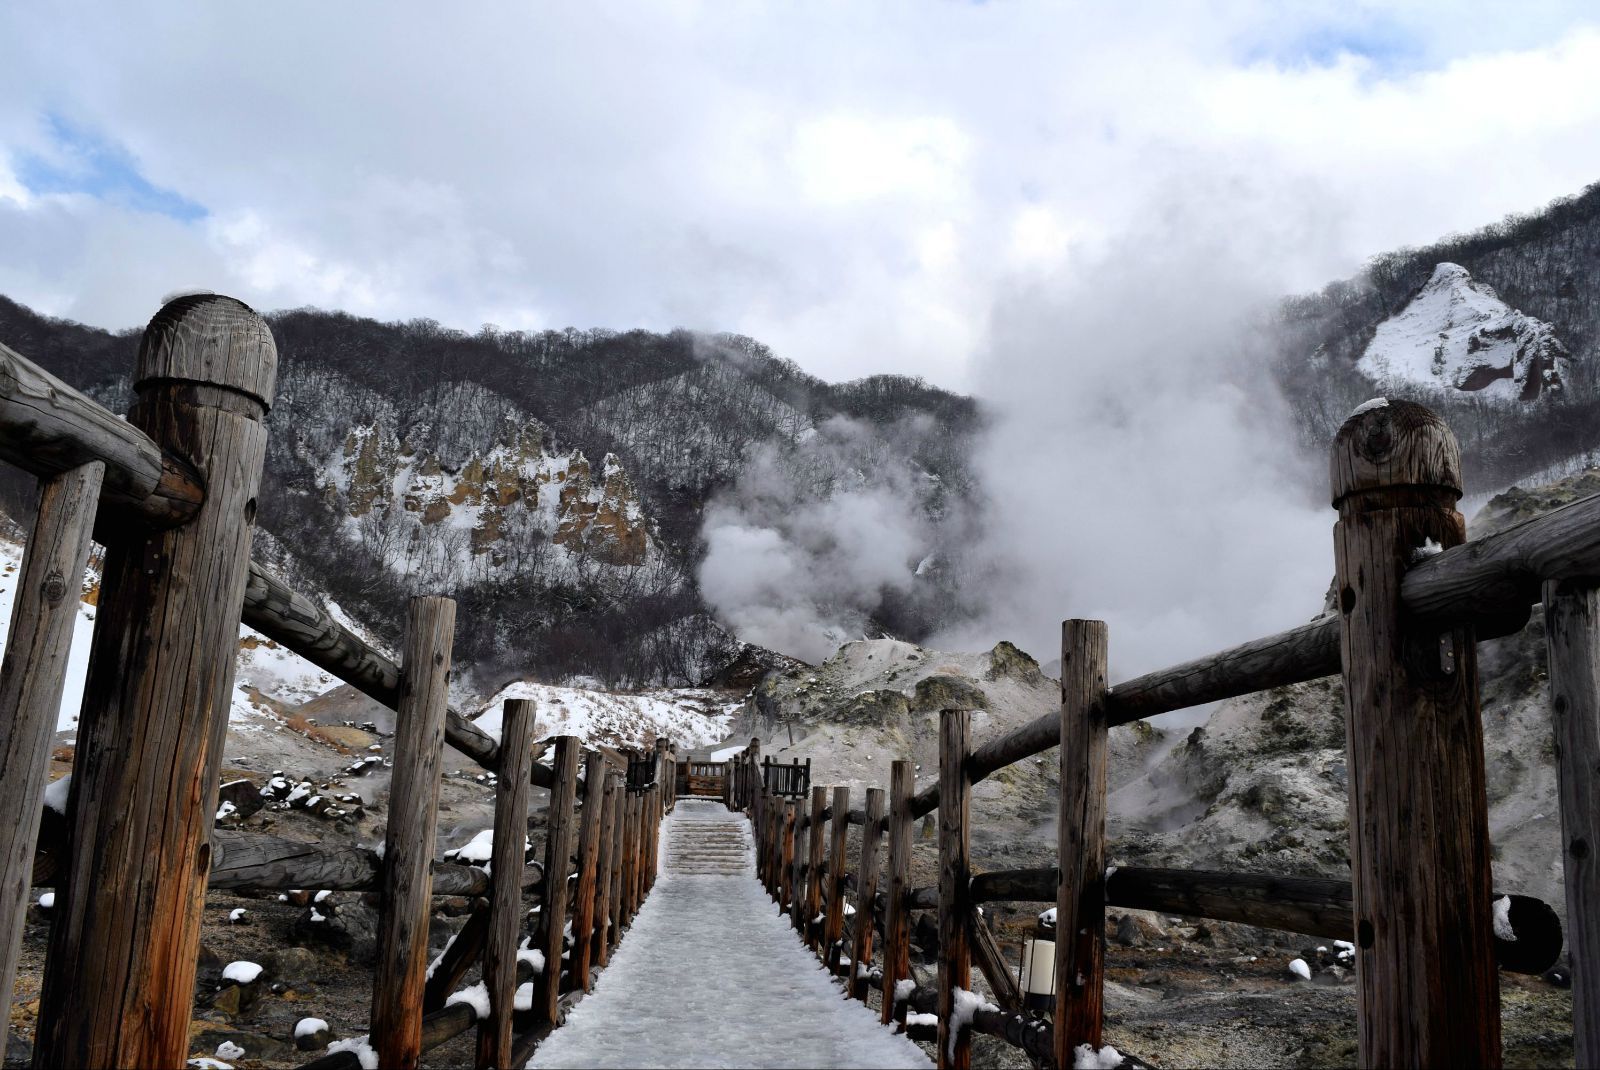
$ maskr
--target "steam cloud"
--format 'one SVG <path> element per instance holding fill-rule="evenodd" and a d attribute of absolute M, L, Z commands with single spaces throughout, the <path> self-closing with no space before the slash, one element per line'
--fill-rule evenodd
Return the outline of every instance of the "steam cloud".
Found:
<path fill-rule="evenodd" d="M 1125 235 L 1049 278 L 1018 285 L 998 302 L 974 382 L 990 418 L 973 462 L 986 504 L 961 557 L 959 604 L 980 607 L 972 619 L 951 622 L 928 643 L 943 649 L 981 649 L 1008 638 L 1047 662 L 1056 657 L 1063 617 L 1107 619 L 1115 679 L 1288 627 L 1317 613 L 1333 564 L 1322 462 L 1298 449 L 1289 414 L 1270 374 L 1264 325 L 1281 294 L 1341 265 L 1307 261 L 1330 243 L 1320 216 L 1233 189 L 1231 200 L 1200 203 L 1194 194 L 1152 216 L 1149 232 Z M 816 661 L 850 638 L 884 591 L 912 586 L 916 562 L 949 529 L 931 532 L 909 473 L 890 469 L 823 495 L 767 449 L 708 515 L 702 589 L 708 601 L 742 638 Z M 805 451 L 825 455 L 861 438 L 861 429 L 838 423 L 824 429 Z"/>

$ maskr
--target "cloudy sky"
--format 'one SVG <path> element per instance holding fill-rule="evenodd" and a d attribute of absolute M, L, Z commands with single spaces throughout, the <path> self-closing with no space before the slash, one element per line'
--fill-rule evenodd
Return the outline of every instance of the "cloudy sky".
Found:
<path fill-rule="evenodd" d="M 1272 284 L 1303 289 L 1354 269 L 1366 255 L 1528 210 L 1600 177 L 1600 32 L 1581 4 L 1142 3 L 817 3 L 5 5 L 0 11 L 0 292 L 50 313 L 117 328 L 143 324 L 167 290 L 194 286 L 232 293 L 264 309 L 312 305 L 395 319 L 428 316 L 457 327 L 681 326 L 746 332 L 828 378 L 901 370 L 972 390 L 993 311 L 1016 286 L 1096 257 L 1194 188 L 1273 260 Z"/>

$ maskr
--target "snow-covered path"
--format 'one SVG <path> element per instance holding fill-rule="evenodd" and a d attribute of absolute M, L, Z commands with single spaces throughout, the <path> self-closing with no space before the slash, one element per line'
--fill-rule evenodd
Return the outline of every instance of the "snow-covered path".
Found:
<path fill-rule="evenodd" d="M 663 826 L 663 872 L 593 990 L 537 1051 L 529 1067 L 932 1067 L 919 1047 L 883 1026 L 862 1002 L 843 999 L 842 988 L 807 949 L 755 878 L 748 822 L 714 801 L 681 799 Z"/>

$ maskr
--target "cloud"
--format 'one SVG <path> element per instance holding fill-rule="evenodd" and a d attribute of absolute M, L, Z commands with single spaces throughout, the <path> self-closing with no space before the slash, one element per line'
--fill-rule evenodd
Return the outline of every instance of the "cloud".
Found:
<path fill-rule="evenodd" d="M 1312 287 L 1371 253 L 1528 209 L 1600 176 L 1600 98 L 1589 91 L 1600 45 L 1580 4 L 1307 4 L 1290 10 L 1255 0 L 1092 9 L 1045 3 L 728 5 L 685 2 L 630 6 L 410 5 L 152 5 L 99 10 L 9 5 L 0 12 L 0 32 L 13 47 L 0 74 L 0 240 L 29 254 L 0 277 L 9 293 L 95 324 L 135 326 L 173 286 L 203 285 L 269 308 L 313 304 L 388 318 L 432 317 L 452 325 L 684 327 L 749 332 L 816 373 L 840 379 L 879 370 L 919 373 L 956 388 L 970 387 L 990 314 L 1012 289 L 1116 243 L 1165 186 L 1196 168 L 1275 177 L 1269 195 L 1317 201 L 1339 216 L 1338 234 L 1289 283 Z M 51 159 L 50 117 L 97 138 L 150 195 L 115 194 L 113 183 L 28 192 L 29 161 Z"/>

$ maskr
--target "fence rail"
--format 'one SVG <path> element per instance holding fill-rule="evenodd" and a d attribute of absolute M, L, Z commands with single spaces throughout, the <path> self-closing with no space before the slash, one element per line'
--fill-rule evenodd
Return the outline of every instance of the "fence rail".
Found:
<path fill-rule="evenodd" d="M 657 827 L 674 800 L 668 740 L 618 766 L 570 736 L 556 739 L 554 766 L 539 762 L 531 703 L 508 701 L 498 742 L 445 702 L 456 607 L 449 598 L 419 597 L 409 604 L 401 660 L 390 659 L 248 557 L 277 359 L 271 335 L 261 318 L 236 300 L 208 295 L 178 298 L 156 313 L 140 345 L 133 410 L 125 421 L 0 344 L 0 457 L 39 478 L 39 508 L 27 543 L 0 681 L 0 800 L 16 818 L 6 838 L 0 896 L 5 921 L 0 980 L 11 990 L 29 886 L 58 889 L 35 1047 L 35 1066 L 182 1065 L 187 1059 L 201 911 L 205 890 L 311 888 L 379 892 L 380 956 L 373 983 L 371 1046 L 384 1066 L 415 1066 L 422 1053 L 478 1025 L 477 1066 L 521 1063 L 605 962 L 654 880 Z M 398 713 L 385 852 L 332 847 L 212 829 L 241 621 Z M 64 815 L 40 806 L 90 535 L 108 546 L 76 756 Z M 494 854 L 490 870 L 432 859 L 442 747 L 446 742 L 500 776 L 496 785 Z M 486 897 L 426 979 L 427 919 L 439 894 Z M 551 789 L 543 864 L 524 858 L 529 783 Z M 480 960 L 489 997 L 489 1015 L 446 997 Z M 518 948 L 528 896 L 540 903 L 535 957 Z M 532 1012 L 514 1012 L 514 988 L 531 979 L 540 991 Z M 342 1050 L 308 1065 L 356 1068 L 362 1057 Z M 576 803 L 579 764 L 586 766 L 582 804 Z"/>
<path fill-rule="evenodd" d="M 1229 921 L 1352 941 L 1357 973 L 1359 1062 L 1364 1065 L 1500 1064 L 1498 969 L 1538 974 L 1557 961 L 1564 938 L 1556 911 L 1536 899 L 1492 891 L 1475 645 L 1520 630 L 1541 598 L 1545 603 L 1561 804 L 1578 1065 L 1600 1063 L 1600 886 L 1591 851 L 1600 823 L 1600 569 L 1600 496 L 1583 499 L 1486 538 L 1465 542 L 1457 443 L 1443 423 L 1423 406 L 1392 400 L 1362 408 L 1339 431 L 1331 456 L 1337 606 L 1332 613 L 1296 628 L 1108 687 L 1106 625 L 1096 621 L 1063 622 L 1061 710 L 975 747 L 968 742 L 967 711 L 942 712 L 940 777 L 913 795 L 910 763 L 892 762 L 887 819 L 880 803 L 851 810 L 846 792 L 813 787 L 809 807 L 774 794 L 759 777 L 754 794 L 735 788 L 729 804 L 752 813 L 763 879 L 776 900 L 858 999 L 879 986 L 884 1016 L 924 1034 L 935 1015 L 940 1066 L 965 1067 L 969 1042 L 953 1022 L 1009 1040 L 1043 1063 L 1071 1066 L 1076 1048 L 1101 1046 L 1105 908 L 1115 906 Z M 1336 674 L 1343 675 L 1350 780 L 1352 880 L 1105 866 L 1106 744 L 1109 728 L 1214 701 Z M 1054 747 L 1060 759 L 1059 863 L 1055 869 L 971 874 L 965 836 L 972 784 Z M 1047 1020 L 1028 1015 L 976 905 L 1005 900 L 1055 903 L 1054 1011 Z M 940 883 L 917 889 L 906 880 L 913 820 L 938 812 Z M 937 910 L 936 936 L 922 937 L 939 964 L 938 985 L 918 988 L 910 979 L 911 912 Z M 843 827 L 862 829 L 862 855 L 855 877 L 841 880 Z M 982 970 L 1003 1006 L 971 1011 L 970 968 Z M 832 922 L 851 883 L 856 894 L 850 954 Z M 730 781 L 745 785 L 761 759 L 756 744 L 734 759 Z M 885 892 L 877 871 L 884 837 L 889 840 Z"/>

